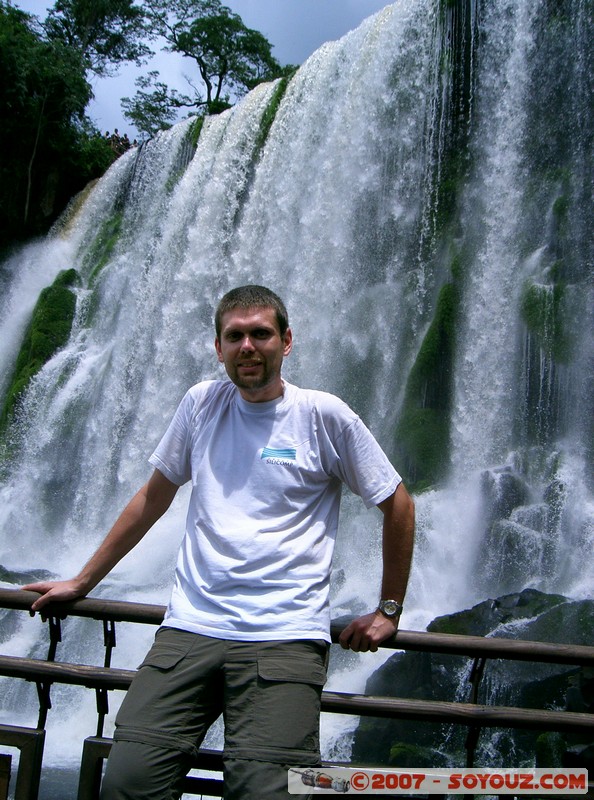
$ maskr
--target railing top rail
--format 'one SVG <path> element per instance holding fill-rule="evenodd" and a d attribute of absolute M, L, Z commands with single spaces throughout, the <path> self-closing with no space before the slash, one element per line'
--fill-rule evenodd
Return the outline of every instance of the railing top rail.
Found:
<path fill-rule="evenodd" d="M 469 636 L 400 630 L 395 638 L 383 643 L 383 647 L 399 650 L 407 650 L 476 657 L 587 666 L 594 667 L 594 647 L 579 645 L 507 639 L 494 637 Z M 49 605 L 43 611 L 49 616 L 64 617 L 69 615 L 91 618 L 159 625 L 165 613 L 165 607 L 161 605 L 116 601 L 88 597 L 69 602 Z M 30 611 L 31 603 L 39 596 L 34 592 L 0 588 L 0 607 Z M 336 643 L 341 630 L 348 623 L 348 618 L 333 621 L 331 628 L 332 640 Z"/>

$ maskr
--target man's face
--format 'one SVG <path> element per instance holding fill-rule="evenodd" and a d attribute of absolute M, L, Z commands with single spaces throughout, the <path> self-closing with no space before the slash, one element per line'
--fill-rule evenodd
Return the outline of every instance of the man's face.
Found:
<path fill-rule="evenodd" d="M 232 382 L 238 387 L 243 398 L 250 402 L 264 402 L 281 396 L 283 392 L 281 377 L 282 359 L 290 353 L 292 346 L 292 334 L 290 329 L 281 337 L 274 309 L 265 308 L 235 309 L 227 312 L 222 316 L 220 338 L 215 339 L 215 347 L 219 361 L 224 364 L 227 373 Z"/>

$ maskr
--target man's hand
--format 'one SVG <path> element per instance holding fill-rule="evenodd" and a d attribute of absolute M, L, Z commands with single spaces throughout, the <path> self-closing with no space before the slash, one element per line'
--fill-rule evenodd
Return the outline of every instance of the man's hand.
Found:
<path fill-rule="evenodd" d="M 75 599 L 84 595 L 79 583 L 73 579 L 70 580 L 42 582 L 29 584 L 21 587 L 23 590 L 37 592 L 41 595 L 31 606 L 31 611 L 40 611 L 43 607 L 52 602 L 69 601 Z"/>
<path fill-rule="evenodd" d="M 339 642 L 343 649 L 350 649 L 357 652 L 377 651 L 380 643 L 394 635 L 398 628 L 398 618 L 390 619 L 383 615 L 380 611 L 376 611 L 353 620 L 340 634 Z"/>

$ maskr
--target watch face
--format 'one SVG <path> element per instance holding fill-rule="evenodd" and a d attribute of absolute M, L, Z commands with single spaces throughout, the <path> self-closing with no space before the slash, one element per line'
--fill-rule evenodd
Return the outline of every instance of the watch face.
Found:
<path fill-rule="evenodd" d="M 389 600 L 381 602 L 381 608 L 384 613 L 389 616 L 395 616 L 400 613 L 402 609 L 400 605 L 396 601 Z"/>

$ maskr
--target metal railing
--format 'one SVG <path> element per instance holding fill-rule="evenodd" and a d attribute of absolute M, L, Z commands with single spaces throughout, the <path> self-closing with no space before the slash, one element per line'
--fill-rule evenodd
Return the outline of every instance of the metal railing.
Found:
<path fill-rule="evenodd" d="M 95 797 L 100 779 L 100 762 L 106 755 L 111 741 L 103 737 L 103 728 L 108 709 L 108 691 L 128 689 L 136 671 L 111 668 L 111 655 L 116 643 L 115 622 L 129 622 L 159 625 L 164 616 L 165 606 L 85 598 L 70 602 L 50 605 L 42 612 L 50 630 L 47 660 L 0 655 L 0 676 L 19 678 L 36 683 L 39 700 L 39 716 L 37 729 L 15 729 L 0 725 L 0 743 L 21 747 L 21 762 L 25 748 L 33 754 L 33 763 L 28 756 L 27 770 L 35 776 L 40 771 L 45 723 L 51 704 L 51 688 L 54 683 L 79 685 L 95 690 L 97 702 L 97 732 L 85 741 L 78 798 L 84 800 Z M 394 649 L 462 656 L 472 659 L 470 702 L 446 702 L 330 692 L 322 692 L 322 708 L 324 712 L 462 725 L 468 728 L 466 766 L 472 766 L 478 737 L 481 729 L 500 727 L 594 734 L 594 714 L 482 705 L 477 703 L 478 689 L 487 659 L 496 659 L 594 667 L 594 647 L 401 630 L 381 647 Z M 96 619 L 103 623 L 105 658 L 102 666 L 56 662 L 57 645 L 61 640 L 61 618 L 76 616 Z M 28 611 L 37 594 L 20 590 L 0 589 L 0 607 Z M 216 794 L 217 788 L 210 779 L 188 779 L 188 790 Z M 36 790 L 29 780 L 19 789 L 20 766 L 14 800 L 36 800 Z M 221 768 L 221 754 L 203 750 L 202 768 Z M 331 628 L 332 640 L 335 644 L 347 620 L 334 621 Z"/>

